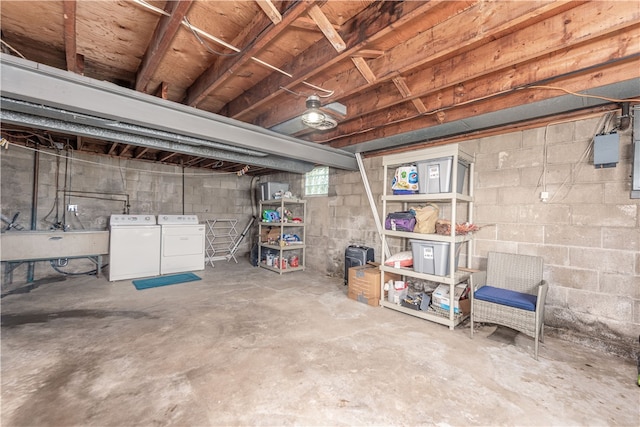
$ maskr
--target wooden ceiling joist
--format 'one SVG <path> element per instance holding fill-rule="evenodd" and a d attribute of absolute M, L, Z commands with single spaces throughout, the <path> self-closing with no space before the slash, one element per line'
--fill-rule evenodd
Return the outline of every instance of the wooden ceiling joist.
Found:
<path fill-rule="evenodd" d="M 63 0 L 64 33 L 65 56 L 66 58 L 67 70 L 81 75 L 84 67 L 79 67 L 78 62 L 77 48 L 76 31 L 76 0 Z"/>
<path fill-rule="evenodd" d="M 107 153 L 108 155 L 112 155 L 115 151 L 115 150 L 119 143 L 115 142 L 113 143 L 112 143 Z"/>
<path fill-rule="evenodd" d="M 410 98 L 412 95 L 410 90 L 407 84 L 405 79 L 401 77 L 397 77 L 392 79 L 393 82 L 404 99 L 405 98 Z M 411 101 L 416 108 L 419 113 L 426 113 L 427 109 L 422 101 L 418 98 L 412 98 Z"/>
<path fill-rule="evenodd" d="M 420 88 L 426 85 L 433 89 L 435 83 L 433 77 L 446 79 L 448 85 L 453 78 L 442 67 L 443 62 L 449 64 L 454 58 L 458 61 L 452 71 L 468 75 L 462 81 L 474 78 L 468 70 L 473 67 L 496 70 L 543 56 L 551 52 L 552 46 L 568 46 L 582 43 L 599 36 L 598 28 L 604 30 L 612 25 L 619 28 L 626 24 L 636 23 L 638 18 L 632 14 L 622 17 L 609 11 L 598 10 L 598 2 L 585 4 L 546 20 L 541 17 L 555 8 L 564 11 L 568 6 L 566 2 L 536 3 L 537 9 L 529 2 L 498 2 L 492 5 L 500 12 L 500 20 L 493 14 L 476 19 L 476 24 L 487 30 L 482 32 L 468 30 L 460 36 L 460 28 L 469 28 L 463 24 L 478 16 L 478 4 L 432 28 L 430 32 L 421 33 L 406 43 L 395 47 L 379 58 L 369 61 L 370 67 L 378 78 L 377 85 L 391 81 L 399 71 L 410 73 L 421 64 L 420 72 L 411 74 L 413 97 L 421 97 L 427 94 Z M 384 102 L 378 95 L 372 104 L 368 91 L 375 85 L 361 81 L 356 70 L 348 70 L 319 83 L 318 86 L 335 88 L 334 99 L 348 98 L 347 107 L 350 117 L 358 117 L 356 112 L 364 109 L 363 102 L 367 104 L 366 111 L 387 108 L 394 103 L 403 102 L 392 89 L 391 102 Z M 286 107 L 271 111 L 261 117 L 261 125 L 269 127 L 296 116 L 297 108 Z M 595 26 L 590 22 L 576 18 L 581 14 L 599 13 L 602 23 Z M 510 34 L 496 40 L 492 35 L 491 27 L 502 32 L 508 32 L 510 22 L 514 24 Z M 423 66 L 428 63 L 437 65 L 437 69 Z M 505 47 L 523 46 L 527 48 L 509 49 Z M 421 74 L 421 81 L 412 77 Z M 575 9 L 586 8 L 578 13 Z M 468 47 L 460 49 L 461 43 Z M 541 39 L 546 42 L 542 43 L 535 42 Z M 562 41 L 552 40 L 561 37 Z M 529 25 L 523 27 L 525 20 Z"/>
<path fill-rule="evenodd" d="M 282 22 L 282 16 L 279 11 L 275 6 L 270 0 L 255 0 L 258 5 L 272 22 L 275 26 L 276 25 Z"/>
<path fill-rule="evenodd" d="M 179 153 L 175 152 L 171 152 L 173 153 L 168 153 L 164 155 L 159 157 L 158 160 L 160 162 L 165 162 Z"/>
<path fill-rule="evenodd" d="M 215 63 L 201 75 L 197 79 L 192 86 L 188 88 L 185 103 L 191 106 L 195 106 L 200 102 L 211 92 L 223 85 L 228 77 L 232 75 L 246 63 L 259 55 L 266 46 L 286 29 L 289 24 L 297 19 L 300 15 L 304 14 L 313 3 L 311 0 L 296 1 L 285 13 L 281 25 L 270 26 L 270 21 L 264 16 L 257 17 L 251 25 L 247 26 L 248 32 L 242 35 L 243 40 L 235 40 L 233 45 L 249 45 L 242 55 L 229 58 L 224 62 L 225 68 L 221 67 L 219 62 Z"/>
<path fill-rule="evenodd" d="M 228 113 L 230 117 L 242 120 L 246 114 L 256 108 L 271 104 L 275 98 L 281 95 L 286 89 L 273 90 L 276 88 L 283 88 L 290 89 L 310 78 L 321 73 L 336 63 L 348 58 L 369 43 L 385 36 L 393 31 L 393 27 L 412 20 L 435 7 L 435 2 L 404 2 L 401 7 L 397 2 L 375 2 L 343 26 L 343 30 L 338 31 L 348 47 L 337 56 L 334 47 L 321 43 L 317 43 L 295 58 L 289 65 L 288 69 L 294 78 L 287 77 L 277 73 L 273 73 L 263 81 L 263 85 L 256 87 L 245 92 L 242 97 L 237 98 L 228 104 Z M 375 18 L 381 14 L 389 17 L 386 21 Z"/>
<path fill-rule="evenodd" d="M 340 35 L 333 26 L 326 16 L 318 6 L 314 5 L 309 9 L 308 14 L 316 24 L 337 52 L 343 52 L 346 48 L 346 44 Z"/>
<path fill-rule="evenodd" d="M 167 1 L 165 12 L 169 12 L 170 16 L 161 16 L 148 48 L 142 61 L 136 77 L 136 90 L 146 92 L 147 86 L 162 60 L 170 47 L 171 43 L 179 29 L 183 20 L 192 4 L 194 0 Z"/>
<path fill-rule="evenodd" d="M 137 149 L 136 149 L 134 153 L 133 158 L 138 159 L 142 157 L 143 155 L 149 151 L 149 148 L 147 147 L 141 147 Z"/>

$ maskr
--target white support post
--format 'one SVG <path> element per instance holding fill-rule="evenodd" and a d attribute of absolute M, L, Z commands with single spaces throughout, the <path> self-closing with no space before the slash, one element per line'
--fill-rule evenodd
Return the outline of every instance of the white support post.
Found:
<path fill-rule="evenodd" d="M 362 179 L 369 202 L 371 210 L 373 214 L 377 230 L 381 241 L 383 241 L 382 236 L 382 227 L 380 219 L 370 187 L 369 183 L 363 163 L 362 158 L 360 153 L 355 153 L 356 158 L 359 170 L 361 174 Z M 389 258 L 391 256 L 390 251 L 385 240 L 384 243 L 384 249 L 386 258 Z"/>

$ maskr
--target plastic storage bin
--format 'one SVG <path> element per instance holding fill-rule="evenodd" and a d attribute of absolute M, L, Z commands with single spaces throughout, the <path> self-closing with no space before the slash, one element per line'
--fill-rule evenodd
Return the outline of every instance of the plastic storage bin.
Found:
<path fill-rule="evenodd" d="M 450 242 L 446 242 L 428 241 L 411 239 L 410 242 L 412 247 L 413 261 L 413 268 L 416 272 L 441 276 L 446 276 L 450 274 L 449 257 Z M 457 271 L 459 251 L 461 243 L 456 243 L 456 252 L 454 260 L 454 271 Z"/>
<path fill-rule="evenodd" d="M 417 162 L 419 186 L 419 193 L 424 194 L 447 193 L 452 192 L 452 174 L 453 156 L 448 157 L 438 158 L 422 162 Z M 462 193 L 464 187 L 464 183 L 468 167 L 465 163 L 458 161 L 457 178 L 457 193 Z"/>

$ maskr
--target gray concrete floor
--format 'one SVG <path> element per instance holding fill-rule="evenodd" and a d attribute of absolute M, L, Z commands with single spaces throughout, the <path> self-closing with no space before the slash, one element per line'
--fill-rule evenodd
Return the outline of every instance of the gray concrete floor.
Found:
<path fill-rule="evenodd" d="M 193 426 L 243 425 L 610 425 L 639 426 L 639 392 L 636 381 L 635 363 L 550 337 L 541 346 L 539 362 L 532 358 L 532 340 L 519 335 L 511 342 L 493 338 L 495 326 L 483 326 L 472 340 L 467 324 L 454 330 L 391 310 L 371 307 L 348 299 L 341 279 L 321 277 L 309 271 L 280 275 L 242 262 L 238 264 L 219 262 L 199 273 L 201 281 L 137 291 L 129 280 L 110 283 L 104 278 L 84 276 L 43 284 L 27 293 L 10 295 L 2 299 L 1 371 L 2 375 L 2 426 L 81 426 L 170 425 Z"/>

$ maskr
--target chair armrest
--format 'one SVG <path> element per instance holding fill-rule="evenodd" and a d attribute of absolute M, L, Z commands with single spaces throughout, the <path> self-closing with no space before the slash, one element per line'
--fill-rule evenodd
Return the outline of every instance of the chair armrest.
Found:
<path fill-rule="evenodd" d="M 546 280 L 542 280 L 538 286 L 537 288 L 537 292 L 536 311 L 540 311 L 541 308 L 544 308 L 545 303 L 548 290 L 548 284 Z"/>
<path fill-rule="evenodd" d="M 472 294 L 479 288 L 485 285 L 486 285 L 486 281 L 487 273 L 486 271 L 479 271 L 471 273 L 470 278 L 470 293 Z"/>

